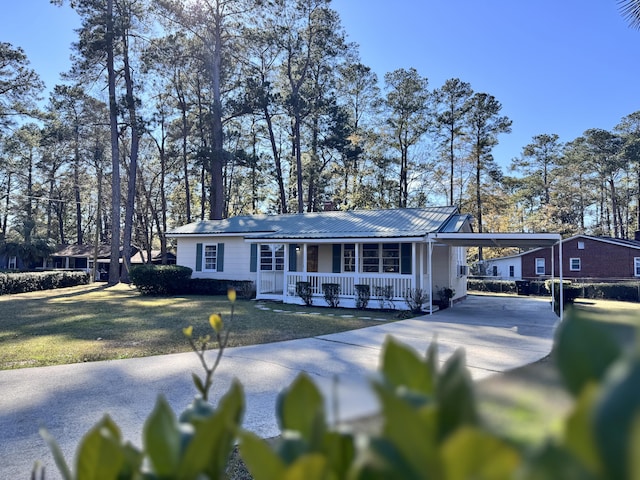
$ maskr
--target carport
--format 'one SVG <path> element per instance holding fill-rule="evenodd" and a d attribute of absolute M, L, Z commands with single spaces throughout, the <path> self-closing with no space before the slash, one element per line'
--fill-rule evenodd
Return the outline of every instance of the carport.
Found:
<path fill-rule="evenodd" d="M 558 244 L 559 252 L 559 284 L 560 319 L 563 317 L 563 270 L 562 239 L 561 234 L 549 233 L 461 233 L 440 233 L 430 234 L 427 240 L 429 247 L 429 268 L 431 268 L 431 257 L 434 245 L 444 245 L 458 247 L 516 247 L 525 249 L 540 248 L 551 248 L 551 267 L 552 283 L 554 279 L 554 247 Z M 555 292 L 552 288 L 552 310 L 555 306 Z M 431 303 L 429 313 L 433 314 L 433 307 Z M 431 280 L 432 275 L 430 270 L 429 276 Z M 429 286 L 430 292 L 432 286 Z"/>

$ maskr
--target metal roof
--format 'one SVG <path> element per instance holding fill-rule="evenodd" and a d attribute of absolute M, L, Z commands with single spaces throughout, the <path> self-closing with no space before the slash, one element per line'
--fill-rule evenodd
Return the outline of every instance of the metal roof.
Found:
<path fill-rule="evenodd" d="M 250 239 L 312 239 L 335 238 L 383 238 L 418 237 L 446 229 L 448 231 L 461 228 L 468 216 L 459 214 L 456 206 L 376 210 L 361 210 L 314 212 L 295 214 L 239 216 L 221 220 L 211 220 L 192 223 L 169 231 L 166 235 L 175 237 L 198 235 L 240 235 Z"/>
<path fill-rule="evenodd" d="M 95 246 L 88 244 L 81 245 L 62 245 L 54 252 L 49 256 L 54 257 L 62 257 L 85 258 L 89 258 L 93 257 L 95 250 Z M 107 258 L 110 256 L 111 246 L 109 245 L 98 245 L 98 258 Z"/>
<path fill-rule="evenodd" d="M 455 246 L 496 247 L 513 247 L 528 248 L 549 247 L 558 244 L 562 238 L 560 234 L 554 233 L 452 233 L 444 232 L 435 234 L 431 238 L 440 243 Z"/>

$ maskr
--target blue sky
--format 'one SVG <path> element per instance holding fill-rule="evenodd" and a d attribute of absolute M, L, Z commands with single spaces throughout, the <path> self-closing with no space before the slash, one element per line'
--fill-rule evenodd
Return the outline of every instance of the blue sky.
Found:
<path fill-rule="evenodd" d="M 440 87 L 446 79 L 456 77 L 471 84 L 475 91 L 492 94 L 503 104 L 503 113 L 513 120 L 512 134 L 500 136 L 500 143 L 494 150 L 495 159 L 505 167 L 536 134 L 557 133 L 562 141 L 570 141 L 589 128 L 613 129 L 622 117 L 640 109 L 640 32 L 629 27 L 619 13 L 615 0 L 393 0 L 333 0 L 333 8 L 338 11 L 350 41 L 359 43 L 362 60 L 376 72 L 381 80 L 385 73 L 396 69 L 413 67 L 429 80 L 431 88 Z M 77 16 L 66 6 L 61 8 L 50 5 L 48 0 L 0 0 L 3 8 L 0 18 L 0 41 L 7 41 L 25 50 L 34 68 L 50 88 L 59 80 L 59 73 L 69 69 L 69 47 L 75 36 L 73 29 L 78 26 Z"/>

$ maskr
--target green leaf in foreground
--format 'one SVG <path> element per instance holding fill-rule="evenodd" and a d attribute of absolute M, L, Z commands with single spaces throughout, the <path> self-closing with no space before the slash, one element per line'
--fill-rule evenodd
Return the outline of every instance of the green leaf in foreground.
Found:
<path fill-rule="evenodd" d="M 154 409 L 145 423 L 143 433 L 144 447 L 155 472 L 160 478 L 168 478 L 176 475 L 179 464 L 182 437 L 175 414 L 165 399 L 161 396 L 159 396 Z"/>
<path fill-rule="evenodd" d="M 584 317 L 584 314 L 573 310 L 566 317 L 559 327 L 556 338 L 556 361 L 565 385 L 573 395 L 577 396 L 587 383 L 601 381 L 606 371 L 621 354 L 621 348 L 602 324 Z"/>
<path fill-rule="evenodd" d="M 109 480 L 117 478 L 124 466 L 125 460 L 125 454 L 120 441 L 120 433 L 118 427 L 106 414 L 102 421 L 98 424 L 84 436 L 79 447 L 77 457 L 77 469 L 76 474 L 78 479 L 89 480 Z"/>

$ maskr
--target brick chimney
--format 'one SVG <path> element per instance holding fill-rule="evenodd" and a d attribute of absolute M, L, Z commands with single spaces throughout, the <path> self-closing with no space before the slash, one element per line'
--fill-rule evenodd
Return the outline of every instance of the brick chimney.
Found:
<path fill-rule="evenodd" d="M 335 210 L 335 206 L 333 201 L 324 201 L 323 204 L 323 211 L 333 211 Z"/>

